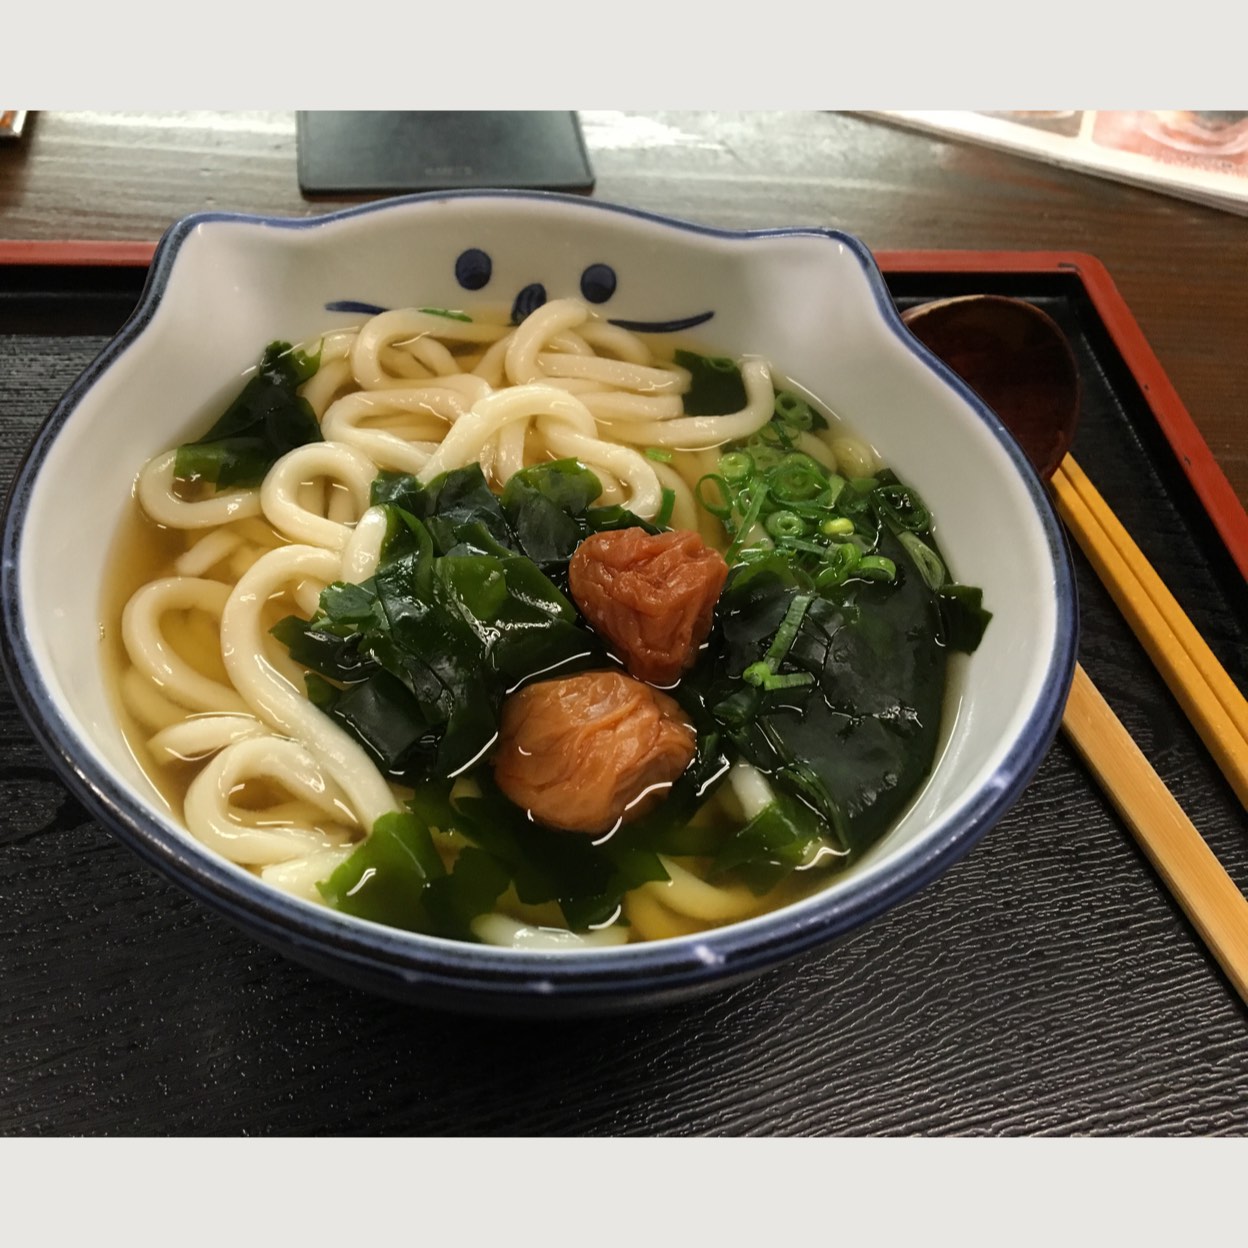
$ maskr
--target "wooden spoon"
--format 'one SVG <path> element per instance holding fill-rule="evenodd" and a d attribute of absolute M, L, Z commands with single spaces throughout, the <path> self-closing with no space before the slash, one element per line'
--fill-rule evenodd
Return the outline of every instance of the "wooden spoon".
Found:
<path fill-rule="evenodd" d="M 901 318 L 916 337 L 975 390 L 1002 419 L 1044 481 L 1050 481 L 1070 448 L 1079 417 L 1080 382 L 1073 350 L 1058 325 L 1042 310 L 1021 300 L 997 295 L 975 295 L 931 302 L 906 310 Z M 1243 999 L 1248 1003 L 1248 902 L 1079 664 L 1075 673 L 1062 722 L 1064 730 L 1150 860 Z"/>

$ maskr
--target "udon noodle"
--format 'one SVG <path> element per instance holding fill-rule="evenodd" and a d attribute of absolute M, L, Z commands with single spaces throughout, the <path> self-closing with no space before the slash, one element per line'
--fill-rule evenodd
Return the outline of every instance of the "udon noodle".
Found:
<path fill-rule="evenodd" d="M 405 792 L 384 777 L 358 741 L 308 700 L 303 669 L 268 631 L 286 613 L 310 617 L 327 585 L 365 582 L 377 568 L 387 524 L 379 508 L 370 506 L 370 486 L 382 470 L 414 474 L 421 483 L 475 462 L 496 490 L 527 466 L 555 459 L 576 459 L 599 477 L 602 505 L 617 503 L 652 521 L 670 490 L 670 527 L 693 530 L 721 550 L 728 544 L 721 522 L 697 501 L 698 481 L 714 470 L 719 445 L 754 434 L 771 418 L 777 389 L 768 362 L 750 357 L 740 363 L 746 401 L 739 411 L 711 417 L 685 414 L 689 374 L 645 338 L 605 322 L 580 300 L 549 301 L 520 324 L 407 309 L 377 313 L 355 328 L 331 330 L 303 347 L 320 355 L 319 368 L 301 390 L 319 421 L 322 438 L 282 455 L 258 487 L 189 491 L 174 478 L 175 451 L 158 454 L 139 473 L 135 495 L 141 513 L 125 539 L 141 534 L 144 553 L 128 555 L 131 575 L 120 617 L 118 692 L 133 751 L 195 839 L 279 889 L 319 903 L 317 885 L 342 863 L 382 815 L 401 810 Z M 675 936 L 747 917 L 793 898 L 806 886 L 799 881 L 762 898 L 739 882 L 708 882 L 695 859 L 664 859 L 669 880 L 643 884 L 626 895 L 621 922 L 582 932 L 568 931 L 557 907 L 524 905 L 510 892 L 472 926 L 477 939 L 506 945 L 563 948 Z M 879 464 L 870 447 L 835 423 L 826 432 L 802 432 L 799 449 L 830 470 L 867 478 Z M 718 812 L 745 819 L 767 801 L 767 786 L 747 764 L 737 763 L 715 800 Z M 463 838 L 444 828 L 434 832 L 438 852 L 451 863 Z"/>

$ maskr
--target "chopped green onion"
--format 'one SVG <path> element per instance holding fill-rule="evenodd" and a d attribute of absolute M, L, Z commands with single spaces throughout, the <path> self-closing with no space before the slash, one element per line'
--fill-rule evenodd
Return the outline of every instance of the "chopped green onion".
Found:
<path fill-rule="evenodd" d="M 844 582 L 861 561 L 862 556 L 858 546 L 851 542 L 845 542 L 833 546 L 825 568 L 817 576 L 815 582 L 816 588 L 822 591 L 838 587 Z"/>
<path fill-rule="evenodd" d="M 727 563 L 731 565 L 753 528 L 758 518 L 766 494 L 766 490 L 757 490 L 743 519 L 740 527 L 725 557 Z"/>
<path fill-rule="evenodd" d="M 778 511 L 768 517 L 764 526 L 769 534 L 776 539 L 799 537 L 807 531 L 806 525 L 798 515 L 791 511 Z"/>
<path fill-rule="evenodd" d="M 762 682 L 762 688 L 768 692 L 780 689 L 798 687 L 815 683 L 815 678 L 811 673 L 803 671 L 788 674 L 768 675 Z"/>
<path fill-rule="evenodd" d="M 757 468 L 764 469 L 773 467 L 780 459 L 784 450 L 788 444 L 781 442 L 777 436 L 764 425 L 764 429 L 759 431 L 748 440 L 745 447 L 754 460 Z"/>
<path fill-rule="evenodd" d="M 770 475 L 769 487 L 777 499 L 785 503 L 810 499 L 824 493 L 826 489 L 826 473 L 819 464 L 810 457 L 800 453 L 791 453 L 785 457 Z"/>
<path fill-rule="evenodd" d="M 720 476 L 716 474 L 707 474 L 698 481 L 695 490 L 699 503 L 711 514 L 725 523 L 729 520 L 732 514 L 732 509 L 728 502 L 731 497 L 727 482 Z M 716 502 L 708 501 L 704 488 L 707 482 L 713 482 L 723 502 Z"/>
<path fill-rule="evenodd" d="M 814 414 L 809 405 L 797 395 L 787 391 L 782 391 L 775 397 L 774 414 L 783 422 L 800 431 L 808 431 L 814 424 Z"/>
<path fill-rule="evenodd" d="M 817 527 L 818 520 L 827 512 L 828 508 L 825 494 L 809 500 L 796 500 L 785 503 L 783 509 L 792 511 L 805 519 L 810 526 Z"/>
<path fill-rule="evenodd" d="M 755 474 L 755 464 L 751 455 L 746 452 L 737 451 L 728 453 L 722 456 L 717 464 L 718 474 L 729 482 L 742 482 L 747 480 Z"/>
<path fill-rule="evenodd" d="M 773 674 L 792 646 L 805 613 L 813 599 L 811 595 L 798 594 L 794 596 L 783 620 L 765 656 L 764 660 Z"/>
<path fill-rule="evenodd" d="M 815 555 L 822 559 L 826 554 L 828 548 L 821 544 L 800 538 L 786 538 L 781 539 L 785 548 L 792 550 Z"/>
<path fill-rule="evenodd" d="M 834 517 L 823 522 L 820 526 L 820 532 L 827 536 L 844 536 L 850 534 L 854 531 L 854 522 L 846 517 Z"/>
<path fill-rule="evenodd" d="M 861 558 L 853 570 L 854 575 L 863 579 L 881 581 L 893 581 L 896 576 L 896 566 L 893 561 L 883 556 L 868 555 Z"/>
<path fill-rule="evenodd" d="M 460 311 L 441 308 L 429 307 L 424 307 L 419 309 L 420 312 L 445 318 L 461 322 L 471 323 L 472 319 L 468 314 Z"/>
<path fill-rule="evenodd" d="M 910 487 L 897 483 L 881 484 L 871 495 L 872 506 L 879 518 L 896 532 L 907 531 L 914 533 L 922 533 L 930 530 L 931 520 L 929 512 L 920 496 Z"/>
<path fill-rule="evenodd" d="M 751 685 L 759 686 L 768 691 L 779 688 L 792 687 L 812 683 L 815 678 L 808 673 L 796 673 L 789 675 L 778 675 L 777 670 L 794 642 L 806 611 L 813 599 L 811 595 L 798 595 L 794 596 L 764 658 L 746 667 L 741 678 Z"/>
<path fill-rule="evenodd" d="M 925 543 L 913 533 L 904 531 L 898 534 L 898 539 L 912 558 L 929 589 L 939 591 L 945 583 L 947 575 L 945 566 L 939 556 Z"/>
<path fill-rule="evenodd" d="M 645 456 L 652 461 L 663 463 L 670 463 L 672 459 L 672 451 L 652 446 L 645 449 Z"/>
<path fill-rule="evenodd" d="M 742 679 L 751 685 L 762 686 L 766 680 L 773 677 L 774 673 L 766 661 L 758 661 L 748 666 L 742 674 Z"/>
<path fill-rule="evenodd" d="M 668 488 L 663 488 L 661 494 L 661 506 L 653 521 L 658 528 L 668 528 L 676 498 L 675 490 Z"/>

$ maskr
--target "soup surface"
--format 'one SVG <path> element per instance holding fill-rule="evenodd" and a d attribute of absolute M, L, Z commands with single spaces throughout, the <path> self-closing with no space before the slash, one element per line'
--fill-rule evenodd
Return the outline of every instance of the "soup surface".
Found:
<path fill-rule="evenodd" d="M 514 326 L 487 313 L 402 308 L 301 345 L 271 344 L 227 410 L 206 416 L 203 436 L 142 466 L 103 605 L 105 654 L 126 739 L 145 774 L 194 837 L 275 887 L 374 921 L 458 939 L 551 949 L 688 935 L 780 907 L 825 885 L 893 825 L 929 774 L 939 743 L 950 651 L 973 651 L 988 620 L 977 590 L 954 583 L 933 538 L 933 521 L 917 492 L 886 469 L 869 445 L 758 357 L 728 360 L 613 327 L 577 300 L 555 300 Z"/>

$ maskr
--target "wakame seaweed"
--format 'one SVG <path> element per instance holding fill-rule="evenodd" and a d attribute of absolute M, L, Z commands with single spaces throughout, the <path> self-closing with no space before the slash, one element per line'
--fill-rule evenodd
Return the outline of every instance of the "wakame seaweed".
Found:
<path fill-rule="evenodd" d="M 690 372 L 691 378 L 689 389 L 683 396 L 685 414 L 690 416 L 723 415 L 739 411 L 746 406 L 747 396 L 739 365 L 732 358 L 708 356 L 685 350 L 677 350 L 674 354 L 674 363 Z"/>
<path fill-rule="evenodd" d="M 178 480 L 209 482 L 218 488 L 259 486 L 271 466 L 285 454 L 299 446 L 322 439 L 319 424 L 309 403 L 296 392 L 318 370 L 320 355 L 301 352 L 285 342 L 275 341 L 265 349 L 257 371 L 203 437 L 178 447 L 173 474 Z"/>
<path fill-rule="evenodd" d="M 734 872 L 764 890 L 819 851 L 838 857 L 866 848 L 899 816 L 932 766 L 939 738 L 950 651 L 974 651 L 990 619 L 979 590 L 952 582 L 933 535 L 931 515 L 919 493 L 886 469 L 869 478 L 845 479 L 799 450 L 798 437 L 813 424 L 813 409 L 797 396 L 780 391 L 770 423 L 750 438 L 726 449 L 698 497 L 725 525 L 731 537 L 734 567 L 717 606 L 715 627 L 699 664 L 681 685 L 716 722 L 727 755 L 745 760 L 764 777 L 774 793 L 771 804 L 724 839 L 713 858 L 712 873 Z"/>
<path fill-rule="evenodd" d="M 322 593 L 319 609 L 310 621 L 287 616 L 272 631 L 310 671 L 309 692 L 316 704 L 356 737 L 388 777 L 411 785 L 458 774 L 482 756 L 497 734 L 498 712 L 505 695 L 539 674 L 569 674 L 607 662 L 602 642 L 582 622 L 566 594 L 566 564 L 578 544 L 592 532 L 638 524 L 655 531 L 625 509 L 591 507 L 602 490 L 596 475 L 572 460 L 537 465 L 515 474 L 501 496 L 491 491 L 477 464 L 445 473 L 426 484 L 407 474 L 382 473 L 373 484 L 371 502 L 386 510 L 388 529 L 378 570 L 360 585 L 333 584 Z"/>
<path fill-rule="evenodd" d="M 286 618 L 272 631 L 308 669 L 308 696 L 366 748 L 386 776 L 415 790 L 404 814 L 387 816 L 320 888 L 329 903 L 363 918 L 455 938 L 473 940 L 472 920 L 495 909 L 504 892 L 526 906 L 556 905 L 573 931 L 617 920 L 624 894 L 644 883 L 668 879 L 661 856 L 702 858 L 712 880 L 739 879 L 761 894 L 813 862 L 832 869 L 870 844 L 898 817 L 931 767 L 938 742 L 950 652 L 975 649 L 990 618 L 979 590 L 952 582 L 921 496 L 887 469 L 858 480 L 839 476 L 800 450 L 799 435 L 823 421 L 800 397 L 782 391 L 771 422 L 748 440 L 727 448 L 698 496 L 729 530 L 731 571 L 698 662 L 669 693 L 681 704 L 698 734 L 696 756 L 659 805 L 599 841 L 537 825 L 498 790 L 487 762 L 505 696 L 528 681 L 609 665 L 607 650 L 567 596 L 567 560 L 590 533 L 634 526 L 660 531 L 621 507 L 595 508 L 601 485 L 593 472 L 573 460 L 541 464 L 515 474 L 500 495 L 492 492 L 476 464 L 423 483 L 406 474 L 381 472 L 370 501 L 386 510 L 387 532 L 378 569 L 365 583 L 327 586 L 313 620 Z M 706 801 L 742 762 L 760 775 L 770 799 L 736 823 L 707 815 Z M 729 370 L 709 357 L 694 357 L 695 408 L 718 414 L 743 407 Z M 436 844 L 452 834 L 460 846 L 448 870 Z"/>
<path fill-rule="evenodd" d="M 601 642 L 579 624 L 575 608 L 533 562 L 504 543 L 514 541 L 476 465 L 435 481 L 428 491 L 390 489 L 389 496 L 411 505 L 414 512 L 396 502 L 385 502 L 390 530 L 375 576 L 357 586 L 327 586 L 311 622 L 288 616 L 273 630 L 297 658 L 326 680 L 311 690 L 315 701 L 363 744 L 387 776 L 411 784 L 455 775 L 480 758 L 496 736 L 498 710 L 506 693 L 538 671 L 574 671 L 604 659 Z M 428 493 L 446 502 L 445 513 L 432 513 L 426 505 Z"/>
<path fill-rule="evenodd" d="M 782 674 L 805 674 L 811 679 L 771 689 L 742 680 L 747 669 L 764 659 L 794 600 L 808 588 L 804 577 L 781 559 L 761 560 L 738 571 L 720 597 L 720 640 L 708 703 L 738 752 L 774 784 L 817 814 L 840 850 L 861 850 L 895 819 L 931 766 L 939 734 L 949 651 L 942 641 L 938 610 L 933 597 L 896 539 L 885 533 L 879 549 L 899 565 L 895 582 L 849 581 L 833 596 L 812 594 L 778 667 Z"/>

